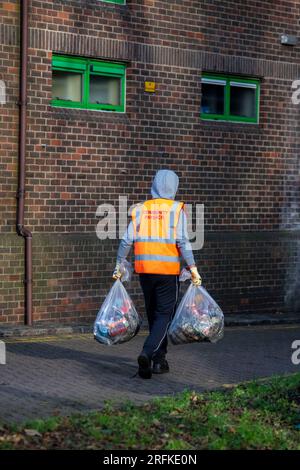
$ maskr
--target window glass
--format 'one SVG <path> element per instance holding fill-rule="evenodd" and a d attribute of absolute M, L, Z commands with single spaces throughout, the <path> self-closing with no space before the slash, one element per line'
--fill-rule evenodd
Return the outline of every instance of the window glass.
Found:
<path fill-rule="evenodd" d="M 52 99 L 56 100 L 60 100 L 78 102 L 82 102 L 82 74 L 75 72 L 70 72 L 55 70 L 53 70 L 53 74 L 52 95 Z"/>
<path fill-rule="evenodd" d="M 230 114 L 236 116 L 244 117 L 249 118 L 255 118 L 256 114 L 256 86 L 251 87 L 243 85 L 242 86 L 236 83 L 231 83 L 230 92 Z"/>
<path fill-rule="evenodd" d="M 202 113 L 207 114 L 224 114 L 224 89 L 225 91 L 224 85 L 209 83 L 202 83 Z"/>
<path fill-rule="evenodd" d="M 121 95 L 120 91 L 121 85 L 121 80 L 116 77 L 101 76 L 95 75 L 90 75 L 90 92 L 89 99 L 90 103 L 99 104 L 107 104 L 112 105 L 119 106 L 121 101 Z"/>

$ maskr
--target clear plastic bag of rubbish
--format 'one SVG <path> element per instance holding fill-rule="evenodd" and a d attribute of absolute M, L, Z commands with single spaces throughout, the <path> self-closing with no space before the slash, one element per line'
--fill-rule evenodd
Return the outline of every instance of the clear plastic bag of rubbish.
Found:
<path fill-rule="evenodd" d="M 200 286 L 196 286 L 191 283 L 187 291 L 183 297 L 177 309 L 169 329 L 168 334 L 170 339 L 173 344 L 179 344 L 208 341 L 214 343 L 221 339 L 224 334 L 224 316 L 221 309 L 208 293 L 204 287 Z M 187 279 L 192 278 L 188 270 L 184 269 L 181 274 L 179 280 L 183 282 Z"/>
<path fill-rule="evenodd" d="M 120 270 L 122 274 L 121 281 L 124 282 L 130 282 L 132 276 L 133 270 L 131 263 L 126 260 L 124 260 L 120 265 Z"/>
<path fill-rule="evenodd" d="M 99 342 L 103 344 L 110 345 L 119 344 L 128 341 L 137 334 L 141 326 L 142 320 L 136 310 L 132 300 L 120 280 L 116 280 L 111 288 L 98 313 L 94 325 L 94 338 Z M 121 271 L 124 269 L 124 276 L 121 277 L 122 281 L 129 280 L 131 275 L 128 263 L 120 267 Z"/>

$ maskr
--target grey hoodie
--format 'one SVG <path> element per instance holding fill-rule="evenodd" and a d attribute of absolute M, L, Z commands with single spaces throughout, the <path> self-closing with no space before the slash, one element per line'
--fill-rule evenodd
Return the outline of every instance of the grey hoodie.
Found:
<path fill-rule="evenodd" d="M 152 185 L 151 192 L 153 198 L 174 199 L 178 188 L 179 183 L 179 179 L 176 173 L 170 170 L 159 170 L 156 174 L 153 181 Z"/>
<path fill-rule="evenodd" d="M 170 170 L 159 170 L 156 174 L 152 183 L 151 194 L 154 199 L 158 198 L 167 199 L 174 199 L 179 185 L 179 179 L 176 173 Z M 191 246 L 188 237 L 186 216 L 183 210 L 181 210 L 178 222 L 177 228 L 176 243 L 183 258 L 188 266 L 195 265 L 195 262 Z M 133 222 L 131 221 L 120 243 L 117 255 L 117 264 L 120 264 L 128 255 L 134 240 Z"/>

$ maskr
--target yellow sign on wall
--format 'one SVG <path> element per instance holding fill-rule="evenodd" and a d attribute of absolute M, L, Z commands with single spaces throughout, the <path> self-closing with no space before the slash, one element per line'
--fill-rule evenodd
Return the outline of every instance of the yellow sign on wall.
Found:
<path fill-rule="evenodd" d="M 145 88 L 144 88 L 146 92 L 152 92 L 152 93 L 156 91 L 156 83 L 154 82 L 146 81 L 145 84 Z"/>

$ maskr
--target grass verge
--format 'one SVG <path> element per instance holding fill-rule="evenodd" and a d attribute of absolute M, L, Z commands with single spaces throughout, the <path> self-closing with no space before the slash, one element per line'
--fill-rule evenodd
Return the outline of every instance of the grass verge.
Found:
<path fill-rule="evenodd" d="M 255 381 L 228 389 L 202 393 L 187 391 L 174 396 L 156 399 L 141 406 L 128 402 L 118 408 L 108 401 L 102 410 L 86 414 L 79 414 L 68 417 L 53 417 L 46 419 L 40 419 L 16 426 L 0 425 L 0 449 L 133 449 L 162 450 L 211 449 L 300 449 L 300 372 L 289 376 L 275 377 L 262 381 Z"/>

